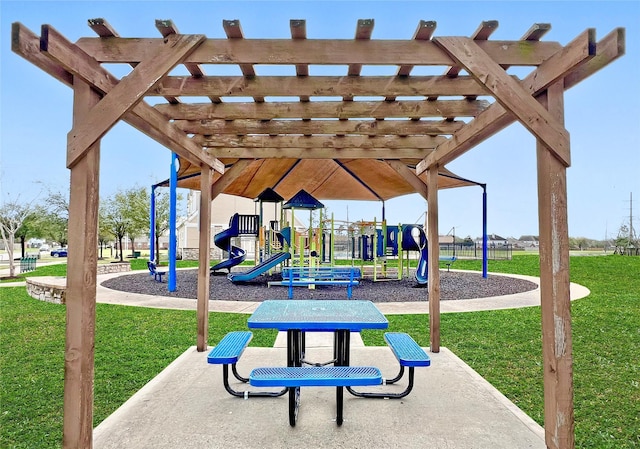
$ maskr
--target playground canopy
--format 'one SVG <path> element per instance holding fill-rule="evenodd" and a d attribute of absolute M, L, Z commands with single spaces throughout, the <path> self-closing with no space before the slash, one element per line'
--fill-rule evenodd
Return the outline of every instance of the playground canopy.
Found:
<path fill-rule="evenodd" d="M 411 40 L 372 40 L 374 20 L 358 20 L 354 39 L 308 39 L 304 20 L 290 21 L 291 39 L 245 39 L 238 20 L 222 21 L 228 39 L 210 39 L 202 34 L 184 36 L 170 20 L 156 21 L 159 37 L 122 38 L 103 18 L 88 21 L 96 37 L 84 37 L 73 43 L 47 24 L 38 36 L 17 22 L 12 26 L 12 50 L 74 90 L 73 129 L 68 133 L 67 164 L 71 171 L 65 372 L 63 447 L 92 447 L 93 369 L 96 284 L 99 161 L 101 138 L 121 119 L 179 155 L 181 186 L 201 189 L 200 248 L 198 287 L 198 350 L 206 351 L 208 330 L 210 220 L 211 200 L 222 192 L 254 198 L 268 186 L 287 199 L 303 188 L 319 199 L 385 199 L 415 191 L 428 199 L 428 241 L 438 241 L 438 189 L 464 183 L 449 177 L 445 165 L 517 120 L 536 137 L 541 275 L 541 300 L 546 442 L 549 448 L 573 448 L 573 397 L 567 215 L 566 169 L 570 164 L 569 134 L 564 127 L 563 92 L 624 54 L 624 29 L 616 29 L 597 42 L 594 29 L 587 29 L 567 45 L 540 40 L 551 26 L 536 23 L 517 40 L 489 40 L 498 23 L 484 21 L 470 37 L 435 36 L 436 22 L 421 20 Z M 429 326 L 431 351 L 440 351 L 438 245 L 429 250 Z M 242 76 L 209 76 L 206 71 L 220 64 L 239 66 Z M 313 75 L 313 66 L 344 66 L 345 72 L 338 75 Z M 361 74 L 369 66 L 395 66 L 393 74 L 366 76 Z M 131 73 L 119 80 L 107 70 L 111 64 L 131 65 Z M 292 75 L 259 75 L 271 65 L 288 66 Z M 414 67 L 429 68 L 437 75 L 414 74 Z"/>

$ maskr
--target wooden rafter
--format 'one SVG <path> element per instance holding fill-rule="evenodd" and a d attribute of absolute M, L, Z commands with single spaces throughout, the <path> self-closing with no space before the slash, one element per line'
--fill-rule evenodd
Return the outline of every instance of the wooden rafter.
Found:
<path fill-rule="evenodd" d="M 565 79 L 565 89 L 569 79 L 572 86 L 589 76 L 602 67 L 624 54 L 624 30 L 617 28 L 595 45 L 595 33 L 593 29 L 588 29 L 566 46 L 557 54 L 525 78 L 521 83 L 533 96 L 539 95 L 547 87 L 558 80 Z M 435 163 L 446 164 L 505 127 L 514 122 L 515 118 L 508 113 L 499 103 L 495 103 L 468 124 L 455 133 L 450 140 L 443 144 L 416 167 L 417 173 L 421 174 L 431 165 Z"/>

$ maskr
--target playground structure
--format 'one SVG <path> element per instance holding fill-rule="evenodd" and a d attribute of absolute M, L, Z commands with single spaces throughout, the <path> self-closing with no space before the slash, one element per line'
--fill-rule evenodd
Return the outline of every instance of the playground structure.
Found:
<path fill-rule="evenodd" d="M 410 276 L 411 252 L 419 254 L 414 278 L 419 285 L 427 285 L 428 278 L 427 271 L 428 247 L 426 233 L 421 225 L 407 224 L 388 226 L 385 220 L 368 222 L 361 221 L 353 223 L 342 222 L 337 231 L 335 219 L 323 217 L 324 206 L 303 189 L 283 205 L 283 198 L 271 189 L 267 189 L 255 200 L 259 205 L 259 213 L 254 215 L 235 214 L 231 217 L 228 228 L 214 236 L 214 243 L 229 256 L 210 268 L 210 273 L 215 274 L 227 269 L 227 276 L 233 283 L 246 282 L 266 273 L 270 273 L 281 265 L 297 268 L 323 269 L 324 281 L 331 278 L 327 271 L 335 272 L 337 283 L 340 271 L 336 265 L 336 244 L 341 245 L 340 259 L 351 263 L 352 267 L 359 266 L 359 277 L 371 277 L 374 281 L 399 279 Z M 232 271 L 233 268 L 246 260 L 246 250 L 239 246 L 235 240 L 242 236 L 254 236 L 256 240 L 255 265 L 246 271 Z M 285 219 L 285 210 L 289 210 L 291 222 L 295 220 L 296 210 L 309 210 L 309 226 L 305 229 L 292 227 Z M 274 203 L 274 217 L 280 216 L 279 220 L 264 221 L 264 202 Z M 315 223 L 313 212 L 320 214 Z M 316 283 L 307 283 L 310 288 L 315 288 Z M 398 262 L 393 264 L 387 263 L 392 259 Z"/>
<path fill-rule="evenodd" d="M 214 236 L 214 243 L 228 254 L 228 258 L 218 263 L 210 268 L 210 273 L 214 274 L 224 269 L 228 270 L 228 278 L 234 283 L 248 281 L 271 270 L 289 259 L 291 255 L 287 250 L 291 237 L 291 227 L 282 228 L 281 224 L 284 220 L 284 215 L 280 206 L 280 214 L 278 214 L 278 205 L 284 199 L 271 189 L 266 189 L 256 200 L 259 205 L 259 214 L 251 215 L 241 215 L 237 213 L 232 216 L 228 228 Z M 252 236 L 256 237 L 255 267 L 243 272 L 231 272 L 232 268 L 246 260 L 246 250 L 235 244 L 234 239 L 243 236 Z M 274 217 L 280 216 L 280 220 L 270 220 L 265 226 L 263 205 L 266 201 L 274 203 Z"/>

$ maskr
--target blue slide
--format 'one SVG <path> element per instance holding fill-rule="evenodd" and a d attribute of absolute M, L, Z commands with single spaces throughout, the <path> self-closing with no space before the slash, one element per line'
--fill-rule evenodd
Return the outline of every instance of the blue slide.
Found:
<path fill-rule="evenodd" d="M 425 231 L 421 226 L 415 225 L 402 225 L 402 250 L 420 251 L 420 257 L 415 275 L 416 282 L 420 285 L 424 285 L 428 283 L 428 245 Z M 415 229 L 419 230 L 417 234 L 412 231 Z"/>
<path fill-rule="evenodd" d="M 210 273 L 214 274 L 216 271 L 226 269 L 230 272 L 232 267 L 242 263 L 246 257 L 246 251 L 239 247 L 231 244 L 231 239 L 239 236 L 239 231 L 238 220 L 232 220 L 229 228 L 215 235 L 214 240 L 215 245 L 225 251 L 229 252 L 229 259 L 224 260 L 210 268 Z"/>
<path fill-rule="evenodd" d="M 246 282 L 268 271 L 272 268 L 290 258 L 290 252 L 278 252 L 251 269 L 245 272 L 241 272 L 229 273 L 227 276 L 233 283 Z"/>
<path fill-rule="evenodd" d="M 268 271 L 274 267 L 282 263 L 290 258 L 290 252 L 278 252 L 246 272 L 229 273 L 227 276 L 233 283 L 246 282 Z M 291 232 L 291 229 L 287 227 L 277 234 L 278 239 L 283 246 L 285 239 L 289 244 Z"/>
<path fill-rule="evenodd" d="M 417 269 L 415 275 L 416 282 L 421 285 L 428 284 L 428 248 L 425 246 L 421 251 L 420 260 L 419 258 Z"/>

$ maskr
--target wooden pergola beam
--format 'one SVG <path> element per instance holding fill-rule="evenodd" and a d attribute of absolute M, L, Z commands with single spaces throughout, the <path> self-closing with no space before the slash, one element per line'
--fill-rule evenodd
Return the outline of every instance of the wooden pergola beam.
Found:
<path fill-rule="evenodd" d="M 334 149 L 287 146 L 277 147 L 262 147 L 258 148 L 242 147 L 233 148 L 219 147 L 210 147 L 206 150 L 211 156 L 222 159 L 230 158 L 231 159 L 342 159 L 408 159 L 419 160 L 434 150 L 432 149 L 398 148 L 394 149 L 390 149 L 386 147 L 374 148 L 338 148 Z"/>
<path fill-rule="evenodd" d="M 210 150 L 217 148 L 252 149 L 271 148 L 297 148 L 324 149 L 328 151 L 332 149 L 348 149 L 352 148 L 367 149 L 377 149 L 381 148 L 392 149 L 410 149 L 414 150 L 433 149 L 445 141 L 446 137 L 432 136 L 410 136 L 402 137 L 393 135 L 373 136 L 346 136 L 342 137 L 328 136 L 310 136 L 288 135 L 269 136 L 259 135 L 236 136 L 226 134 L 222 135 L 193 137 L 198 144 L 206 147 Z"/>
<path fill-rule="evenodd" d="M 37 40 L 41 55 L 59 67 L 89 83 L 94 89 L 102 95 L 106 94 L 118 84 L 119 80 L 106 70 L 95 60 L 77 48 L 50 26 L 44 25 L 43 30 L 44 42 Z M 209 156 L 180 130 L 167 121 L 167 118 L 143 101 L 140 101 L 123 119 L 129 124 L 173 151 L 190 162 L 197 165 L 207 164 L 220 173 L 224 172 L 224 164 Z M 22 39 L 32 39 L 29 34 L 22 32 L 17 35 Z M 30 52 L 25 57 L 32 56 Z"/>
<path fill-rule="evenodd" d="M 561 125 L 532 97 L 528 91 L 506 74 L 506 72 L 485 53 L 481 49 L 476 42 L 468 38 L 458 37 L 439 37 L 434 41 L 452 55 L 476 80 L 487 88 L 501 105 L 511 113 L 533 134 L 539 139 L 543 141 L 566 166 L 570 166 L 570 144 L 568 131 Z"/>
<path fill-rule="evenodd" d="M 613 56 L 613 49 L 619 49 L 618 40 L 620 33 L 611 33 L 596 46 L 594 29 L 588 29 L 566 46 L 556 55 L 529 75 L 520 83 L 532 96 L 536 96 L 543 92 L 545 88 L 577 70 L 581 71 L 590 66 L 587 62 L 596 56 L 604 66 L 620 56 L 619 52 Z M 500 103 L 494 103 L 472 121 L 455 133 L 450 140 L 439 146 L 437 150 L 416 166 L 417 174 L 421 174 L 431 165 L 437 163 L 445 165 L 463 154 L 470 149 L 510 124 L 516 120 Z M 585 72 L 585 78 L 590 73 Z"/>
<path fill-rule="evenodd" d="M 463 100 L 444 100 L 435 102 L 423 101 L 397 101 L 391 102 L 357 101 L 348 102 L 336 101 L 311 102 L 247 103 L 197 104 L 180 104 L 176 105 L 162 104 L 153 107 L 171 119 L 195 120 L 222 119 L 228 120 L 241 119 L 250 119 L 269 120 L 279 118 L 336 118 L 340 119 L 359 118 L 374 118 L 378 119 L 393 118 L 416 118 L 449 116 L 464 117 L 476 117 L 490 105 L 488 101 L 484 100 L 469 101 Z"/>
<path fill-rule="evenodd" d="M 218 178 L 215 182 L 211 184 L 210 193 L 210 201 L 212 201 L 240 176 L 244 170 L 246 168 L 254 161 L 249 159 L 244 159 L 238 161 L 225 171 L 223 175 Z"/>
<path fill-rule="evenodd" d="M 253 134 L 275 135 L 282 134 L 302 134 L 306 135 L 321 134 L 348 134 L 373 136 L 378 135 L 397 135 L 401 136 L 416 135 L 434 135 L 453 134 L 464 126 L 464 121 L 422 120 L 418 121 L 404 120 L 389 120 L 385 121 L 375 120 L 310 120 L 306 121 L 298 120 L 272 120 L 268 121 L 252 119 L 241 119 L 231 120 L 213 119 L 211 120 L 174 120 L 173 124 L 186 133 L 207 135 L 224 134 L 238 135 Z"/>
<path fill-rule="evenodd" d="M 334 65 L 360 64 L 365 65 L 403 65 L 422 66 L 426 65 L 447 66 L 455 65 L 456 61 L 431 41 L 380 40 L 284 39 L 231 39 L 208 39 L 184 61 L 185 63 L 208 64 L 242 64 L 297 65 L 301 64 Z M 98 38 L 80 38 L 76 44 L 101 63 L 138 63 L 148 58 L 162 42 L 162 38 L 150 38 L 130 39 L 114 38 L 106 40 Z M 477 43 L 496 63 L 514 66 L 538 66 L 563 47 L 558 42 L 518 41 L 491 40 Z"/>
<path fill-rule="evenodd" d="M 247 97 L 256 95 L 321 97 L 350 96 L 432 96 L 487 95 L 487 89 L 479 85 L 470 75 L 453 78 L 431 75 L 427 76 L 396 77 L 376 76 L 259 76 L 255 77 L 235 76 L 204 76 L 200 77 L 170 76 L 164 78 L 148 92 L 148 96 L 192 96 Z"/>

